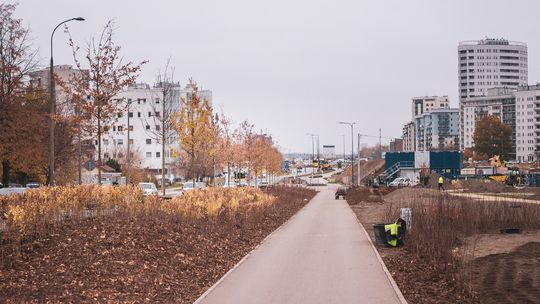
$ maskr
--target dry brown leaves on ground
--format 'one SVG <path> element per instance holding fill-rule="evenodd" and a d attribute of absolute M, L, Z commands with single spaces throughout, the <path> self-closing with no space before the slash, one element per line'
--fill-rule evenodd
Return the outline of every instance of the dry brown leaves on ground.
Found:
<path fill-rule="evenodd" d="M 193 220 L 188 221 L 178 217 L 157 214 L 149 217 L 133 216 L 114 216 L 66 222 L 46 236 L 24 244 L 20 253 L 10 266 L 0 269 L 0 299 L 9 303 L 32 302 L 36 303 L 51 302 L 117 302 L 192 303 L 266 236 L 282 224 L 302 207 L 314 196 L 314 191 L 301 188 L 280 188 L 267 191 L 278 198 L 276 202 L 263 211 L 262 220 L 252 221 L 239 215 L 233 219 L 217 221 Z"/>

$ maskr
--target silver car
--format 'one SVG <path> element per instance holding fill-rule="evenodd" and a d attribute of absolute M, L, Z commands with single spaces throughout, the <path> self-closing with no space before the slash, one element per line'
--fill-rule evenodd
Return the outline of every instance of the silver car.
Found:
<path fill-rule="evenodd" d="M 158 195 L 158 191 L 156 186 L 154 183 L 146 182 L 142 182 L 137 185 L 143 190 L 143 194 L 144 196 L 153 195 Z"/>

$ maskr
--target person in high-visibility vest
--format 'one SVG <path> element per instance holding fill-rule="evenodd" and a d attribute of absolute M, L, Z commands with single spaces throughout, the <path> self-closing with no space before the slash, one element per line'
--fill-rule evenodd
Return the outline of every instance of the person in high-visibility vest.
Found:
<path fill-rule="evenodd" d="M 438 189 L 440 190 L 444 190 L 443 186 L 444 182 L 444 180 L 443 176 L 440 176 L 438 180 Z"/>

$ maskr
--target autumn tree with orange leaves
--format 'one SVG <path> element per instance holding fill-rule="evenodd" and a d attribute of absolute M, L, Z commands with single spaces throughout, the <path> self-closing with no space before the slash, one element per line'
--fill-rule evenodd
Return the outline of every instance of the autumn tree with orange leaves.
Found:
<path fill-rule="evenodd" d="M 136 64 L 131 62 L 123 63 L 119 52 L 121 47 L 116 45 L 113 39 L 114 29 L 113 22 L 109 21 L 105 26 L 98 40 L 92 38 L 87 44 L 83 54 L 89 70 L 83 69 L 83 65 L 78 58 L 79 49 L 70 37 L 69 42 L 73 50 L 73 54 L 77 68 L 81 71 L 81 75 L 75 75 L 70 79 L 71 95 L 76 107 L 80 111 L 82 120 L 81 124 L 83 128 L 89 135 L 97 137 L 97 148 L 98 164 L 102 164 L 102 156 L 101 152 L 102 136 L 108 129 L 110 124 L 114 122 L 116 115 L 124 110 L 126 101 L 113 98 L 120 92 L 135 82 L 141 67 L 146 61 Z M 98 165 L 98 183 L 101 183 L 101 169 Z"/>
<path fill-rule="evenodd" d="M 186 98 L 182 98 L 181 103 L 181 109 L 175 118 L 175 129 L 178 136 L 180 147 L 179 153 L 181 160 L 181 165 L 187 169 L 186 176 L 192 179 L 194 184 L 196 178 L 201 174 L 202 160 L 206 146 L 212 137 L 211 127 L 212 121 L 212 109 L 209 104 L 209 101 L 205 99 L 200 99 L 198 92 L 197 84 L 191 79 L 189 85 L 193 91 Z"/>

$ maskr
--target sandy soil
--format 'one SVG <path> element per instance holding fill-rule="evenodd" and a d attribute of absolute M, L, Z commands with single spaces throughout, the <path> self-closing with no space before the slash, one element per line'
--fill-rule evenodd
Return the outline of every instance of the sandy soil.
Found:
<path fill-rule="evenodd" d="M 530 242 L 540 242 L 540 230 L 534 231 L 525 231 L 519 234 L 481 234 L 465 239 L 465 246 L 474 250 L 472 255 L 475 259 L 495 254 L 507 254 Z"/>

